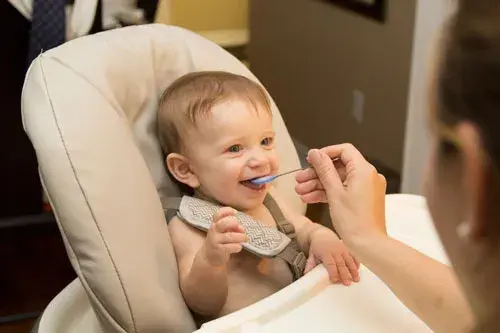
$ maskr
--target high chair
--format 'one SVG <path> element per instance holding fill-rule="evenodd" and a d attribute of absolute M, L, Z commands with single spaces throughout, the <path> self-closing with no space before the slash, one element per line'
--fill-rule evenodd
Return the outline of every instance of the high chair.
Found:
<path fill-rule="evenodd" d="M 42 54 L 34 60 L 26 76 L 22 99 L 23 125 L 37 153 L 41 180 L 56 217 L 67 252 L 78 278 L 65 288 L 47 307 L 33 331 L 42 333 L 79 332 L 145 333 L 154 332 L 192 332 L 197 329 L 179 290 L 177 267 L 161 203 L 161 198 L 178 194 L 178 190 L 166 175 L 164 160 L 156 135 L 155 115 L 160 95 L 171 82 L 185 73 L 201 70 L 226 70 L 257 80 L 253 74 L 235 58 L 215 44 L 189 31 L 176 27 L 152 24 L 118 29 L 76 39 Z M 398 301 L 386 286 L 366 268 L 360 267 L 361 282 L 348 288 L 330 284 L 325 268 L 320 266 L 301 279 L 273 295 L 244 309 L 205 324 L 199 332 L 279 332 L 326 332 L 427 332 L 427 327 Z M 442 261 L 447 261 L 430 222 L 423 200 L 418 197 L 401 195 L 387 197 L 388 230 L 393 236 Z M 273 102 L 273 119 L 282 171 L 299 168 L 299 159 L 280 113 Z M 306 207 L 294 192 L 294 177 L 290 175 L 278 179 L 275 185 L 292 207 L 302 214 Z"/>

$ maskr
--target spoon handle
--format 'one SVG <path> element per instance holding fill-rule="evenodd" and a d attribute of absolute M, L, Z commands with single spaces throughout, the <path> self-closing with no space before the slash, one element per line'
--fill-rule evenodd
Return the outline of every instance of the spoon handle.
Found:
<path fill-rule="evenodd" d="M 277 178 L 285 175 L 304 170 L 311 167 L 311 165 L 307 166 L 289 171 L 279 174 L 271 176 L 266 176 L 258 178 L 252 179 L 250 182 L 254 184 L 258 184 L 259 185 L 268 183 L 275 180 Z M 338 158 L 334 159 L 332 159 L 332 163 L 338 160 Z"/>
<path fill-rule="evenodd" d="M 304 170 L 309 168 L 312 167 L 310 164 L 306 166 L 301 168 L 296 169 L 279 174 L 274 177 L 274 179 L 275 179 L 282 176 L 292 173 Z M 341 159 L 339 158 L 333 158 L 332 161 L 332 163 L 337 161 Z"/>
<path fill-rule="evenodd" d="M 305 167 L 296 169 L 282 173 L 275 176 L 275 178 L 276 178 L 286 175 L 296 172 L 304 170 L 310 167 L 311 166 L 307 166 Z"/>

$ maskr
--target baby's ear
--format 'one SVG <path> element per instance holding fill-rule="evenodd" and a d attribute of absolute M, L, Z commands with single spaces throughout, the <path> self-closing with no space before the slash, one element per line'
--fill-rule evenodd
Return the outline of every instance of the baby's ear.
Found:
<path fill-rule="evenodd" d="M 176 153 L 171 153 L 167 155 L 166 161 L 167 167 L 169 171 L 173 176 L 177 180 L 182 183 L 185 184 L 194 189 L 200 186 L 198 178 L 192 171 L 189 161 L 186 157 L 180 154 Z"/>

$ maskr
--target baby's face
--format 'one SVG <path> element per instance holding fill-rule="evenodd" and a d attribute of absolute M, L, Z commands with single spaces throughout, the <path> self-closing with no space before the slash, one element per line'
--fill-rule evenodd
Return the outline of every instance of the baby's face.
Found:
<path fill-rule="evenodd" d="M 267 192 L 268 184 L 259 186 L 253 185 L 247 180 L 277 173 L 279 165 L 279 160 L 275 149 L 274 140 L 275 134 L 273 130 L 271 116 L 263 107 L 256 110 L 249 104 L 239 100 L 230 100 L 216 105 L 211 111 L 209 116 L 198 119 L 196 129 L 192 129 L 186 143 L 190 165 L 200 184 L 199 190 L 205 195 L 216 200 L 222 204 L 230 206 L 243 211 L 251 209 L 262 203 Z"/>

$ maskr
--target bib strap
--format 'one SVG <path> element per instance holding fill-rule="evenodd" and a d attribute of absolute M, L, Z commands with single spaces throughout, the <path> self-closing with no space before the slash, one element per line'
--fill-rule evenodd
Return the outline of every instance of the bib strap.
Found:
<path fill-rule="evenodd" d="M 307 259 L 305 255 L 301 250 L 296 235 L 295 229 L 292 223 L 288 222 L 285 218 L 281 210 L 275 200 L 268 194 L 264 200 L 264 204 L 271 214 L 276 223 L 278 230 L 288 237 L 290 240 L 289 244 L 280 252 L 274 256 L 286 261 L 292 272 L 294 280 L 296 280 L 303 276 L 303 274 L 306 264 Z M 178 215 L 181 207 L 182 199 L 181 197 L 169 197 L 162 200 L 162 204 L 166 217 L 168 223 L 174 216 Z M 249 247 L 247 250 L 253 252 Z M 184 218 L 180 219 L 186 222 Z M 259 223 L 257 220 L 253 223 Z"/>

